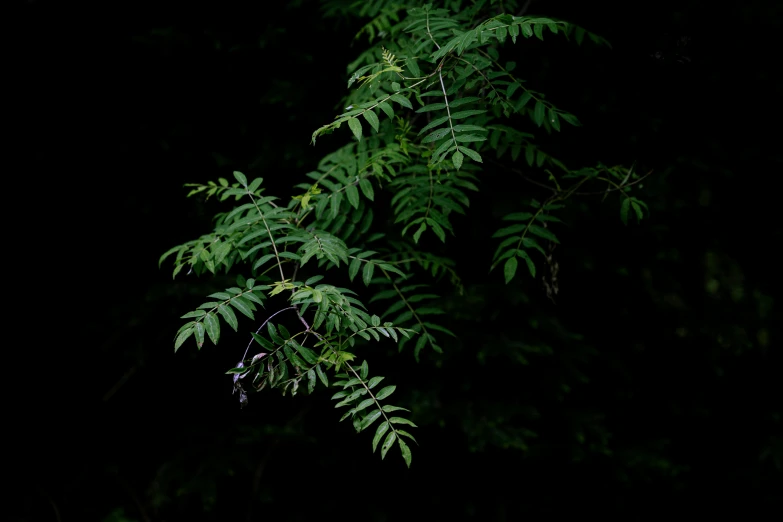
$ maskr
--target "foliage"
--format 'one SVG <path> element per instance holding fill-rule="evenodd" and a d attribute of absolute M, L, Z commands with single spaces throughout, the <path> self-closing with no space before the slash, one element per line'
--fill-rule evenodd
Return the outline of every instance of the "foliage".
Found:
<path fill-rule="evenodd" d="M 188 320 L 175 335 L 175 351 L 193 336 L 200 349 L 207 339 L 217 345 L 223 322 L 238 332 L 238 312 L 255 323 L 243 358 L 230 371 L 241 404 L 248 403 L 247 389 L 275 388 L 285 393 L 314 392 L 318 382 L 338 390 L 332 397 L 338 407 L 349 407 L 340 420 L 350 418 L 357 433 L 375 426 L 372 447 L 384 456 L 396 442 L 408 467 L 412 458 L 406 439 L 416 440 L 402 427 L 415 424 L 402 415 L 403 408 L 382 402 L 396 390 L 394 385 L 379 387 L 383 376 L 370 377 L 368 362 L 356 355 L 367 341 L 393 341 L 402 350 L 410 341 L 417 361 L 424 349 L 440 354 L 451 332 L 436 320 L 446 310 L 431 286 L 446 276 L 455 288 L 462 289 L 452 258 L 440 256 L 436 245 L 455 235 L 455 215 L 466 215 L 490 162 L 524 177 L 533 172 L 546 174 L 548 197 L 543 202 L 520 192 L 518 208 L 504 215 L 492 237 L 497 241 L 490 268 L 502 266 L 505 284 L 518 280 L 520 260 L 534 278 L 538 264 L 559 241 L 556 231 L 562 220 L 557 216 L 576 194 L 595 194 L 616 198 L 622 222 L 645 217 L 647 205 L 631 193 L 645 176 L 621 166 L 572 169 L 537 145 L 533 131 L 554 134 L 580 125 L 578 118 L 550 101 L 517 71 L 515 62 L 501 59 L 503 47 L 558 36 L 580 44 L 587 38 L 598 45 L 609 45 L 600 37 L 563 20 L 496 13 L 497 2 L 447 2 L 446 8 L 378 1 L 362 7 L 371 20 L 356 37 L 367 36 L 372 44 L 349 66 L 344 112 L 312 133 L 313 146 L 333 132 L 350 141 L 325 156 L 286 199 L 265 194 L 264 181 L 234 171 L 234 179 L 191 185 L 190 194 L 235 201 L 235 207 L 217 215 L 214 231 L 167 251 L 159 261 L 173 256 L 175 277 L 185 268 L 196 275 L 225 273 L 243 267 L 236 285 L 208 296 L 208 301 L 182 317 Z M 384 304 L 380 315 L 372 314 L 358 296 L 364 285 L 371 292 L 367 304 Z M 278 316 L 292 316 L 298 329 L 292 332 Z M 513 167 L 523 154 L 526 167 Z M 355 289 L 344 288 L 345 276 Z M 268 309 L 262 322 L 258 310 Z"/>

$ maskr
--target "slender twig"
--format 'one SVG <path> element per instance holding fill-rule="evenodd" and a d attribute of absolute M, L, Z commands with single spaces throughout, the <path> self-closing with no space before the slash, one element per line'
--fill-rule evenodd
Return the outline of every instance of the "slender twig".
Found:
<path fill-rule="evenodd" d="M 256 332 L 256 334 L 259 334 L 262 328 L 273 318 L 277 315 L 285 311 L 295 309 L 293 310 L 297 310 L 295 306 L 289 306 L 291 307 L 284 308 L 276 312 L 263 322 Z M 254 339 L 251 335 L 251 339 L 241 360 L 244 361 L 251 345 L 252 345 Z"/>
<path fill-rule="evenodd" d="M 532 2 L 532 0 L 527 0 L 516 16 L 518 16 L 516 17 L 522 16 L 526 13 Z"/>
<path fill-rule="evenodd" d="M 103 397 L 103 402 L 108 402 L 111 398 L 130 378 L 136 371 L 137 367 L 133 366 L 127 371 L 125 373 Z"/>

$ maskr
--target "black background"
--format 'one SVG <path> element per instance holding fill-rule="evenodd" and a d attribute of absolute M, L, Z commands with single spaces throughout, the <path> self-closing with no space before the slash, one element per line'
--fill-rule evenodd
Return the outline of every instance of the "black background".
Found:
<path fill-rule="evenodd" d="M 776 76 L 781 7 L 772 2 L 743 2 L 726 11 L 703 2 L 607 3 L 538 0 L 528 12 L 570 20 L 609 39 L 614 49 L 572 44 L 554 35 L 503 48 L 534 88 L 579 117 L 584 126 L 540 141 L 570 166 L 634 163 L 655 172 L 640 195 L 651 207 L 650 219 L 627 227 L 619 221 L 618 203 L 583 197 L 573 204 L 578 211 L 560 234 L 561 297 L 551 306 L 534 279 L 503 286 L 500 273 L 487 274 L 498 217 L 493 211 L 512 185 L 535 195 L 537 189 L 488 164 L 481 191 L 445 252 L 457 258 L 467 295 L 453 303 L 446 320 L 460 335 L 443 356 L 427 355 L 417 365 L 409 351 L 395 357 L 393 348 L 376 348 L 370 367 L 398 386 L 398 404 L 410 406 L 418 428 L 413 467 L 408 471 L 394 449 L 385 462 L 370 452 L 369 438 L 338 422 L 325 390 L 312 397 L 282 398 L 271 392 L 250 396 L 250 406 L 241 410 L 224 373 L 240 356 L 247 338 L 226 333 L 219 347 L 170 349 L 182 315 L 226 280 L 170 278 L 170 267 L 156 265 L 162 251 L 207 231 L 220 204 L 184 198 L 183 184 L 230 176 L 233 169 L 264 178 L 270 193 L 285 195 L 322 156 L 347 140 L 340 132 L 309 145 L 312 130 L 332 119 L 345 92 L 346 66 L 368 43 L 354 38 L 360 21 L 326 19 L 317 2 L 290 2 L 271 11 L 266 5 L 219 3 L 195 7 L 163 2 L 76 8 L 36 1 L 20 3 L 9 18 L 11 40 L 7 209 L 11 320 L 6 323 L 8 447 L 12 520 L 96 520 L 122 509 L 129 520 L 302 520 L 317 517 L 513 520 L 578 514 L 641 521 L 661 515 L 756 512 L 780 507 L 781 473 L 779 322 L 760 303 L 777 295 L 778 198 L 781 79 Z M 592 418 L 612 433 L 610 457 L 573 440 L 575 432 L 591 429 Z M 492 434 L 499 424 L 538 432 L 525 451 L 504 447 Z M 516 342 L 536 343 L 551 344 L 554 356 L 530 356 L 530 365 L 509 364 Z M 574 382 L 572 362 L 590 378 L 563 397 L 561 382 Z M 704 291 L 709 273 L 724 285 L 716 295 Z M 708 252 L 719 260 L 716 269 L 706 265 Z"/>

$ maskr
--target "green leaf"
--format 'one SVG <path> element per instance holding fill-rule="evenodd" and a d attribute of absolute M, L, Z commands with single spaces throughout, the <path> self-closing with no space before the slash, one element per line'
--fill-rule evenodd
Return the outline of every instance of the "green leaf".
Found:
<path fill-rule="evenodd" d="M 374 423 L 382 414 L 381 410 L 377 409 L 369 413 L 361 422 L 358 429 L 359 433 L 365 429 Z M 371 399 L 369 399 L 364 401 L 357 407 L 356 411 L 361 410 L 360 406 L 365 403 L 369 401 L 371 403 L 375 402 Z"/>
<path fill-rule="evenodd" d="M 537 101 L 534 110 L 533 118 L 536 125 L 540 127 L 544 121 L 546 109 L 545 105 L 541 101 Z"/>
<path fill-rule="evenodd" d="M 205 337 L 205 328 L 203 323 L 199 322 L 194 325 L 194 331 L 197 343 L 199 350 L 203 345 L 205 340 L 204 335 Z"/>
<path fill-rule="evenodd" d="M 515 112 L 520 112 L 524 107 L 531 98 L 532 100 L 532 94 L 526 90 L 520 97 L 514 105 Z"/>
<path fill-rule="evenodd" d="M 421 143 L 428 143 L 436 141 L 446 136 L 451 132 L 450 128 L 446 127 L 446 128 L 439 129 L 431 133 L 421 140 Z"/>
<path fill-rule="evenodd" d="M 381 382 L 384 378 L 383 376 L 377 376 L 370 379 L 367 384 L 368 388 L 370 389 L 374 388 L 377 384 Z"/>
<path fill-rule="evenodd" d="M 422 234 L 426 229 L 426 223 L 422 222 L 418 230 L 414 233 L 413 238 L 415 243 L 419 243 L 418 242 Z"/>
<path fill-rule="evenodd" d="M 552 108 L 548 112 L 548 118 L 550 123 L 555 130 L 560 131 L 560 125 L 558 115 Z"/>
<path fill-rule="evenodd" d="M 434 103 L 436 104 L 432 104 L 426 105 L 416 110 L 416 113 L 421 113 L 444 109 L 447 105 L 444 103 Z"/>
<path fill-rule="evenodd" d="M 383 459 L 393 444 L 396 438 L 396 434 L 392 431 L 387 435 L 386 439 L 383 444 L 381 450 L 381 455 Z"/>
<path fill-rule="evenodd" d="M 243 186 L 247 186 L 247 182 L 246 178 L 244 174 L 238 171 L 234 171 L 233 174 L 234 178 Z"/>
<path fill-rule="evenodd" d="M 194 332 L 194 328 L 188 328 L 180 333 L 177 338 L 175 342 L 175 348 L 174 346 L 175 353 L 179 348 Z"/>
<path fill-rule="evenodd" d="M 368 372 L 368 364 L 366 360 L 364 360 L 360 368 L 360 376 L 363 380 L 367 378 Z"/>
<path fill-rule="evenodd" d="M 233 299 L 229 302 L 232 306 L 249 318 L 254 319 L 253 311 L 249 302 L 238 296 Z"/>
<path fill-rule="evenodd" d="M 460 147 L 460 150 L 467 156 L 474 161 L 481 163 L 483 163 L 482 158 L 478 152 L 472 150 L 465 147 Z"/>
<path fill-rule="evenodd" d="M 512 213 L 505 216 L 503 218 L 504 221 L 528 221 L 534 216 L 530 213 L 526 212 L 521 212 L 519 213 Z"/>
<path fill-rule="evenodd" d="M 470 134 L 466 135 L 457 135 L 455 139 L 458 142 L 479 142 L 487 140 L 486 136 L 482 136 Z"/>
<path fill-rule="evenodd" d="M 359 120 L 355 118 L 348 119 L 348 125 L 353 133 L 357 140 L 361 140 L 362 134 L 362 126 Z"/>
<path fill-rule="evenodd" d="M 464 156 L 463 155 L 459 150 L 453 154 L 452 159 L 455 168 L 458 170 L 461 168 L 463 161 Z"/>
<path fill-rule="evenodd" d="M 388 413 L 394 411 L 411 411 L 404 408 L 396 406 L 390 405 L 384 405 L 382 408 L 383 411 Z"/>
<path fill-rule="evenodd" d="M 377 115 L 372 110 L 368 110 L 363 113 L 364 117 L 377 133 L 379 129 L 379 120 Z"/>
<path fill-rule="evenodd" d="M 331 214 L 332 219 L 336 219 L 339 213 L 340 206 L 342 197 L 342 192 L 336 191 L 331 194 L 330 202 L 330 206 Z"/>
<path fill-rule="evenodd" d="M 364 266 L 362 273 L 362 279 L 365 285 L 368 287 L 372 279 L 375 264 L 371 262 L 367 262 Z"/>
<path fill-rule="evenodd" d="M 374 199 L 374 190 L 371 182 L 367 178 L 362 178 L 359 182 L 359 186 L 361 190 L 365 197 L 371 201 L 375 200 Z"/>
<path fill-rule="evenodd" d="M 561 118 L 570 124 L 574 126 L 581 126 L 581 124 L 577 118 L 577 117 L 571 114 L 567 113 L 561 113 L 563 112 L 559 113 L 560 118 Z"/>
<path fill-rule="evenodd" d="M 238 321 L 236 316 L 231 308 L 223 304 L 218 307 L 218 311 L 227 323 L 237 332 L 238 326 Z"/>
<path fill-rule="evenodd" d="M 209 313 L 204 316 L 204 320 L 203 320 L 206 332 L 213 344 L 217 345 L 220 335 L 220 328 L 219 321 L 213 313 Z"/>
<path fill-rule="evenodd" d="M 354 413 L 356 413 L 366 408 L 375 403 L 375 399 L 369 398 L 371 399 L 366 399 L 364 400 L 360 403 L 353 409 Z M 377 412 L 379 416 L 381 414 L 381 410 L 375 410 L 371 413 L 373 413 Z M 377 418 L 377 414 L 375 417 Z"/>
<path fill-rule="evenodd" d="M 442 124 L 448 120 L 448 116 L 443 116 L 443 117 L 435 119 L 419 131 L 418 135 L 420 135 L 429 130 L 433 128 L 437 127 Z"/>
<path fill-rule="evenodd" d="M 392 107 L 386 102 L 380 102 L 378 105 L 379 108 L 384 111 L 385 114 L 391 119 L 393 118 L 394 114 Z"/>
<path fill-rule="evenodd" d="M 404 442 L 402 438 L 398 438 L 397 441 L 400 448 L 404 460 L 408 468 L 410 468 L 412 457 L 410 449 L 406 443 Z"/>
<path fill-rule="evenodd" d="M 479 101 L 481 98 L 473 96 L 461 98 L 451 101 L 449 105 L 451 109 L 459 106 L 477 101 Z"/>
<path fill-rule="evenodd" d="M 388 422 L 384 422 L 379 424 L 377 428 L 372 442 L 373 446 L 373 452 L 375 452 L 377 448 L 378 444 L 383 436 L 388 430 L 390 426 Z"/>
<path fill-rule="evenodd" d="M 272 344 L 267 340 L 256 333 L 255 332 L 251 332 L 251 334 L 255 341 L 261 346 L 265 349 L 270 350 L 270 351 L 274 349 L 274 345 Z"/>
<path fill-rule="evenodd" d="M 517 250 L 517 254 L 525 260 L 527 264 L 530 273 L 532 277 L 535 277 L 536 271 L 535 265 L 528 253 L 523 250 Z"/>
<path fill-rule="evenodd" d="M 486 110 L 466 110 L 462 111 L 456 112 L 451 115 L 452 120 L 465 118 L 487 112 Z"/>
<path fill-rule="evenodd" d="M 503 228 L 495 232 L 492 236 L 493 238 L 497 238 L 506 236 L 520 232 L 524 230 L 528 226 L 523 224 L 517 224 L 511 225 Z"/>
<path fill-rule="evenodd" d="M 320 364 L 317 364 L 315 367 L 316 372 L 323 385 L 326 387 L 330 386 L 329 385 L 328 379 Z"/>
<path fill-rule="evenodd" d="M 347 185 L 345 188 L 345 192 L 348 199 L 350 203 L 354 208 L 358 209 L 359 205 L 359 196 L 357 187 L 354 185 Z"/>
<path fill-rule="evenodd" d="M 638 220 L 641 221 L 643 218 L 643 212 L 641 207 L 637 201 L 635 200 L 631 200 L 631 205 L 636 214 Z"/>
<path fill-rule="evenodd" d="M 631 202 L 631 198 L 627 198 L 622 201 L 620 212 L 621 212 L 621 219 L 623 224 L 627 225 L 628 219 L 628 215 Z"/>
<path fill-rule="evenodd" d="M 359 271 L 362 263 L 361 259 L 357 258 L 352 260 L 349 266 L 348 274 L 351 281 L 355 278 Z"/>
<path fill-rule="evenodd" d="M 396 387 L 395 385 L 391 385 L 393 386 L 388 386 L 381 389 L 376 395 L 376 399 L 380 401 L 381 400 L 389 396 L 395 391 Z"/>
<path fill-rule="evenodd" d="M 535 156 L 536 150 L 533 144 L 528 144 L 525 151 L 525 158 L 528 165 L 532 167 L 535 160 Z"/>
<path fill-rule="evenodd" d="M 508 284 L 513 278 L 515 274 L 518 264 L 516 257 L 510 257 L 506 262 L 504 266 L 504 275 L 506 284 Z"/>
<path fill-rule="evenodd" d="M 413 109 L 412 105 L 408 99 L 403 96 L 399 94 L 392 94 L 389 99 L 409 109 Z"/>
<path fill-rule="evenodd" d="M 555 243 L 559 243 L 559 241 L 554 234 L 547 229 L 540 227 L 536 225 L 530 225 L 528 228 L 529 231 L 534 234 L 545 239 L 547 239 Z"/>

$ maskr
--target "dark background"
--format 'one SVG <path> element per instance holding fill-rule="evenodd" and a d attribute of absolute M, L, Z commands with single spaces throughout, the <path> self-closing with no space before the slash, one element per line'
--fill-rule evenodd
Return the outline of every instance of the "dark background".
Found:
<path fill-rule="evenodd" d="M 416 364 L 409 349 L 398 356 L 393 346 L 366 347 L 372 370 L 398 385 L 397 403 L 411 408 L 419 444 L 409 471 L 394 448 L 384 462 L 370 452 L 370 435 L 358 435 L 337 416 L 324 389 L 310 397 L 283 398 L 274 392 L 250 395 L 250 406 L 241 410 L 224 371 L 235 364 L 246 344 L 246 335 L 224 335 L 219 347 L 171 349 L 180 318 L 228 280 L 170 276 L 170 266 L 157 267 L 159 254 L 210 229 L 210 217 L 225 206 L 185 197 L 184 182 L 205 182 L 238 170 L 264 178 L 269 192 L 284 196 L 326 154 L 348 139 L 341 131 L 309 145 L 310 133 L 335 115 L 345 92 L 346 66 L 369 43 L 353 38 L 363 22 L 353 17 L 325 18 L 317 1 L 281 3 L 273 13 L 261 4 L 219 2 L 196 8 L 165 2 L 84 9 L 33 1 L 18 4 L 11 21 L 10 169 L 9 254 L 26 278 L 11 276 L 24 296 L 6 328 L 8 426 L 9 520 L 303 520 L 326 515 L 378 520 L 431 519 L 511 520 L 580 514 L 621 520 L 645 520 L 664 515 L 762 512 L 781 507 L 783 449 L 778 308 L 779 182 L 783 160 L 779 145 L 781 81 L 776 74 L 781 8 L 777 2 L 744 2 L 721 11 L 694 1 L 605 3 L 537 0 L 527 12 L 567 19 L 609 39 L 614 49 L 572 44 L 547 32 L 546 41 L 523 40 L 502 50 L 532 87 L 579 117 L 584 126 L 538 140 L 569 166 L 634 163 L 654 173 L 638 195 L 650 205 L 650 219 L 624 226 L 619 219 L 619 201 L 592 196 L 574 199 L 559 230 L 560 295 L 552 305 L 538 281 L 520 276 L 506 287 L 499 273 L 487 274 L 501 209 L 541 190 L 488 163 L 469 213 L 443 253 L 456 258 L 466 293 L 439 286 L 449 308 L 442 322 L 459 334 L 456 341 L 443 340 L 444 355 L 427 354 Z"/>

